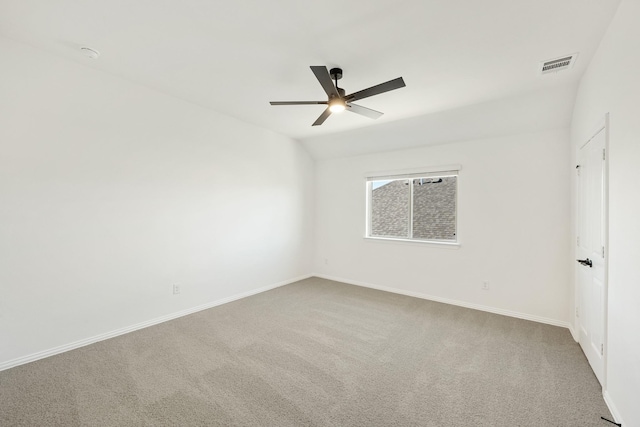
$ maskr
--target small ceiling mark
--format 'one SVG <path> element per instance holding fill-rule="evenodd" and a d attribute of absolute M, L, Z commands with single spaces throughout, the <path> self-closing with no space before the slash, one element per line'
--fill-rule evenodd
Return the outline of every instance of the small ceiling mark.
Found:
<path fill-rule="evenodd" d="M 96 59 L 100 56 L 100 52 L 95 49 L 87 47 L 81 47 L 80 49 L 82 53 L 83 53 L 88 57 L 92 59 Z"/>

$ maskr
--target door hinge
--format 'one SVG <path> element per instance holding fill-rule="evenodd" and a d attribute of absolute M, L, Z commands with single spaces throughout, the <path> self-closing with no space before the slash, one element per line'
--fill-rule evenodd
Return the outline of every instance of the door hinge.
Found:
<path fill-rule="evenodd" d="M 580 238 L 581 237 L 577 236 L 577 246 L 580 246 Z"/>
<path fill-rule="evenodd" d="M 602 159 L 604 160 L 606 159 L 606 155 L 605 154 L 606 151 L 603 147 L 602 152 Z"/>
<path fill-rule="evenodd" d="M 602 258 L 606 257 L 605 256 L 605 248 L 606 247 L 602 246 Z"/>
<path fill-rule="evenodd" d="M 605 345 L 601 344 L 601 356 L 605 355 L 604 354 L 604 346 Z"/>
<path fill-rule="evenodd" d="M 580 165 L 576 165 L 576 169 L 578 177 L 580 174 L 580 167 L 581 167 Z"/>
<path fill-rule="evenodd" d="M 579 318 L 579 311 L 577 306 L 575 309 L 575 317 L 578 318 Z"/>

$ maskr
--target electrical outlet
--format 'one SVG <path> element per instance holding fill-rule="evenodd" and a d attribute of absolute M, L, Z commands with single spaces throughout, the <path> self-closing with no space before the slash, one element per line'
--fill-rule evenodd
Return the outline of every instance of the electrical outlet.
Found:
<path fill-rule="evenodd" d="M 174 284 L 173 287 L 173 294 L 176 295 L 181 293 L 181 286 L 178 284 Z"/>
<path fill-rule="evenodd" d="M 481 289 L 484 290 L 489 290 L 490 288 L 490 286 L 489 281 L 484 281 L 483 280 Z"/>

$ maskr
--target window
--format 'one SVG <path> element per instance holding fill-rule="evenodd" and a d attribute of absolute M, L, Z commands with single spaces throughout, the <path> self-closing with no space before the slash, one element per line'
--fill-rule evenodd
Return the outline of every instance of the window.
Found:
<path fill-rule="evenodd" d="M 453 243 L 457 243 L 457 187 L 458 171 L 452 171 L 373 177 L 367 178 L 367 198 L 368 212 L 367 237 Z"/>

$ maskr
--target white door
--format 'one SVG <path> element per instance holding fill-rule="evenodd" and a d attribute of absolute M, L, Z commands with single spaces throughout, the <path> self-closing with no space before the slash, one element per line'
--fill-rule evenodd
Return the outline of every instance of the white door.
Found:
<path fill-rule="evenodd" d="M 578 228 L 576 273 L 577 283 L 577 312 L 579 328 L 579 342 L 598 380 L 603 384 L 605 343 L 606 268 L 605 264 L 606 202 L 606 128 L 604 127 L 596 134 L 579 150 L 578 161 L 578 210 L 577 214 Z"/>

